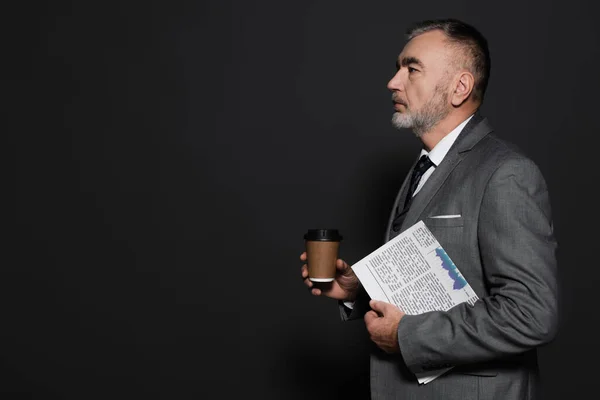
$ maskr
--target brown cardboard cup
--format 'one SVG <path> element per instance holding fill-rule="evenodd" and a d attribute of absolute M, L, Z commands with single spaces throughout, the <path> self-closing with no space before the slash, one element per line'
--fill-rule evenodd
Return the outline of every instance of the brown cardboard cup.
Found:
<path fill-rule="evenodd" d="M 336 261 L 338 257 L 339 246 L 342 238 L 337 229 L 310 229 L 304 236 L 307 255 L 308 275 L 310 280 L 314 282 L 330 282 L 334 280 L 336 273 Z"/>

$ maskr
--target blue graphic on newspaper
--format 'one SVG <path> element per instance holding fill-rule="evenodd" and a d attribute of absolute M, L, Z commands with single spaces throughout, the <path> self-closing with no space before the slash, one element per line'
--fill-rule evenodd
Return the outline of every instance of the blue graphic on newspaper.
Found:
<path fill-rule="evenodd" d="M 437 256 L 441 259 L 442 263 L 442 268 L 446 269 L 450 278 L 454 281 L 453 288 L 454 290 L 458 290 L 464 288 L 467 284 L 466 280 L 462 276 L 455 265 L 451 260 L 443 248 L 440 247 L 435 250 Z"/>

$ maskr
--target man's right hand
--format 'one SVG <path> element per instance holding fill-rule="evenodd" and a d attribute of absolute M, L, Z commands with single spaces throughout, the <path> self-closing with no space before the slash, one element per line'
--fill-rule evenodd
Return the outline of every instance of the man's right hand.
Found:
<path fill-rule="evenodd" d="M 354 301 L 358 292 L 359 284 L 359 280 L 350 266 L 341 259 L 337 259 L 336 264 L 336 276 L 334 281 L 325 283 L 317 282 L 319 283 L 312 282 L 308 277 L 308 268 L 306 263 L 301 267 L 301 275 L 304 281 L 305 285 L 309 287 L 312 294 L 316 296 L 323 295 L 337 300 L 348 301 Z M 300 257 L 301 261 L 306 262 L 307 258 L 306 252 L 303 252 Z"/>

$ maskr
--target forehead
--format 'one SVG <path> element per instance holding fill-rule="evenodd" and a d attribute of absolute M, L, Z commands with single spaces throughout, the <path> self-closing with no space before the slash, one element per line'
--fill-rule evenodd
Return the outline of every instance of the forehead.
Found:
<path fill-rule="evenodd" d="M 443 32 L 439 30 L 426 32 L 410 40 L 404 47 L 398 58 L 399 63 L 402 63 L 403 59 L 415 58 L 421 61 L 425 67 L 433 68 L 436 66 L 442 67 L 447 62 L 447 58 L 449 54 L 449 48 L 446 36 Z"/>

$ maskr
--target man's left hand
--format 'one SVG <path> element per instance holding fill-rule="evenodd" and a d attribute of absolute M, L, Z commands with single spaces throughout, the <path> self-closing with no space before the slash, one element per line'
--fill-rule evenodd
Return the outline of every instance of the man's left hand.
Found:
<path fill-rule="evenodd" d="M 400 351 L 398 343 L 397 331 L 399 322 L 405 314 L 398 308 L 392 304 L 380 301 L 371 300 L 369 304 L 372 310 L 367 312 L 364 318 L 371 340 L 381 349 L 388 353 L 396 353 Z"/>

